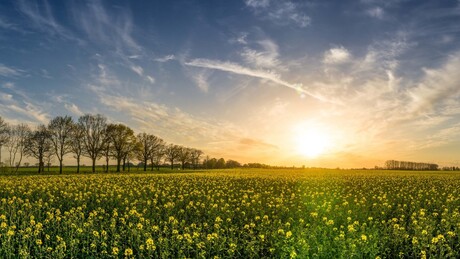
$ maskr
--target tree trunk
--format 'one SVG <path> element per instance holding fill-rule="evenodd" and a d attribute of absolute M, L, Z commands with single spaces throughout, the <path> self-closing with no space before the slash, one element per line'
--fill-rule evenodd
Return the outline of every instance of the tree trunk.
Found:
<path fill-rule="evenodd" d="M 144 171 L 146 171 L 147 167 L 147 159 L 145 159 L 144 162 Z"/>
<path fill-rule="evenodd" d="M 120 158 L 117 158 L 117 168 L 116 172 L 120 172 L 120 168 L 121 160 Z"/>
<path fill-rule="evenodd" d="M 61 159 L 59 160 L 60 164 L 59 174 L 62 174 L 63 168 L 63 159 Z"/>
<path fill-rule="evenodd" d="M 109 158 L 107 155 L 106 160 L 106 171 L 108 174 L 109 168 Z"/>
<path fill-rule="evenodd" d="M 92 158 L 92 172 L 95 173 L 95 170 L 96 158 Z"/>
<path fill-rule="evenodd" d="M 77 175 L 79 173 L 80 169 L 80 156 L 78 156 L 77 159 Z"/>
<path fill-rule="evenodd" d="M 39 165 L 38 172 L 39 174 L 43 172 L 44 170 L 43 169 L 44 167 L 44 163 L 40 157 L 39 159 Z"/>
<path fill-rule="evenodd" d="M 174 168 L 174 160 L 170 160 L 171 164 L 171 170 L 175 169 Z"/>
<path fill-rule="evenodd" d="M 122 165 L 123 171 L 125 171 L 126 162 L 126 158 L 123 158 L 123 167 Z"/>

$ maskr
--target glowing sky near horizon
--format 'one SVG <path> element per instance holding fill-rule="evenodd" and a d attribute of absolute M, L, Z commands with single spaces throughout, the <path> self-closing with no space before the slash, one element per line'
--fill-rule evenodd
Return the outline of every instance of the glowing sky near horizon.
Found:
<path fill-rule="evenodd" d="M 278 165 L 341 167 L 383 166 L 385 160 L 391 159 L 437 163 L 460 167 L 460 1 L 378 0 L 344 1 L 239 0 L 233 1 L 38 1 L 12 0 L 0 2 L 0 116 L 10 123 L 41 124 L 58 115 L 104 114 L 112 122 L 124 123 L 138 132 L 147 132 L 160 136 L 168 142 L 202 149 L 207 155 L 245 162 L 257 162 Z"/>

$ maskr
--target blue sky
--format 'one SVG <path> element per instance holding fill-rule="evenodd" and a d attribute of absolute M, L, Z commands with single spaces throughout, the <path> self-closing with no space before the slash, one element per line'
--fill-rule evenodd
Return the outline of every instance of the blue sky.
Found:
<path fill-rule="evenodd" d="M 215 1 L 1 1 L 0 19 L 0 115 L 11 123 L 25 122 L 31 124 L 46 123 L 56 115 L 70 115 L 76 118 L 85 113 L 102 113 L 112 122 L 125 123 L 137 131 L 153 133 L 170 142 L 203 149 L 208 155 L 247 162 L 252 161 L 284 165 L 328 166 L 354 167 L 380 165 L 387 159 L 434 162 L 444 165 L 460 165 L 460 28 L 460 1 L 363 0 L 359 1 L 283 1 L 267 0 Z"/>

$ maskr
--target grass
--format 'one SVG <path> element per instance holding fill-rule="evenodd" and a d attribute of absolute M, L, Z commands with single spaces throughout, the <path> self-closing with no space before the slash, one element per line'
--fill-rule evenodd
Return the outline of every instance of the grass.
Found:
<path fill-rule="evenodd" d="M 22 166 L 15 172 L 11 169 L 6 167 L 0 168 L 0 175 L 8 176 L 11 175 L 37 175 L 38 167 L 34 166 L 26 167 Z M 146 172 L 143 171 L 143 167 L 132 166 L 128 172 L 128 168 L 122 173 L 168 173 L 178 171 L 180 171 L 176 169 L 172 170 L 168 167 L 160 167 L 159 171 L 155 168 L 152 172 L 151 168 L 147 168 Z M 45 166 L 44 171 L 39 175 L 59 175 L 59 166 L 50 166 L 49 168 Z M 63 166 L 63 174 L 76 174 L 77 168 L 76 166 Z M 80 166 L 80 174 L 92 174 L 92 166 Z M 103 166 L 96 166 L 96 173 L 106 173 Z M 109 173 L 116 173 L 116 166 L 110 164 L 109 169 Z"/>
<path fill-rule="evenodd" d="M 0 177 L 0 258 L 30 257 L 83 258 L 97 257 L 114 258 L 149 257 L 176 258 L 180 257 L 233 258 L 237 257 L 364 258 L 426 257 L 437 258 L 460 258 L 460 174 L 456 172 L 434 172 L 297 169 L 288 170 L 239 169 L 234 170 L 184 171 L 163 171 L 159 174 L 150 172 L 85 174 L 73 174 L 69 171 L 62 175 L 32 175 L 26 170 L 19 175 Z"/>

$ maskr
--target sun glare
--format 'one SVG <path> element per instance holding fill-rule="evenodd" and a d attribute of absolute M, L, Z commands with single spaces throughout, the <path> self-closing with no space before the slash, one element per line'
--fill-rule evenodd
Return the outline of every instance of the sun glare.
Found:
<path fill-rule="evenodd" d="M 331 140 L 329 135 L 325 132 L 315 128 L 300 130 L 297 133 L 296 142 L 297 150 L 299 154 L 309 158 L 316 158 L 321 155 L 324 154 L 331 145 Z"/>

